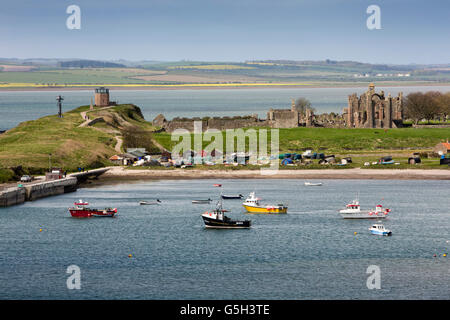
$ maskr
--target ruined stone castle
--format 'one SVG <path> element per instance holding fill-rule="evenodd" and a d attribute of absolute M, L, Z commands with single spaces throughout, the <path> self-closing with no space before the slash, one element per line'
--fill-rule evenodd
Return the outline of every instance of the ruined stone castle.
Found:
<path fill-rule="evenodd" d="M 185 129 L 191 132 L 194 131 L 194 121 L 201 121 L 203 131 L 210 129 L 216 129 L 220 130 L 235 129 L 249 127 L 259 127 L 282 128 L 307 127 L 360 128 L 395 128 L 401 126 L 403 117 L 403 110 L 402 93 L 393 99 L 389 94 L 386 98 L 384 92 L 376 93 L 374 85 L 370 83 L 368 91 L 364 93 L 358 98 L 356 94 L 353 94 L 348 97 L 348 107 L 344 109 L 344 114 L 327 113 L 315 115 L 313 111 L 307 108 L 304 113 L 297 109 L 293 99 L 291 109 L 270 109 L 267 113 L 267 119 L 259 119 L 257 115 L 240 116 L 232 117 L 176 118 L 170 121 L 166 120 L 162 114 L 158 115 L 153 121 L 153 125 L 161 128 L 167 132 L 172 132 L 177 129 Z"/>

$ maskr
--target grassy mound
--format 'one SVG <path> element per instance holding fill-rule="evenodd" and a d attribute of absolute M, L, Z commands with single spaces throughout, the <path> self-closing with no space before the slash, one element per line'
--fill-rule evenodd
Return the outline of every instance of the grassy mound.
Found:
<path fill-rule="evenodd" d="M 61 167 L 69 171 L 75 171 L 78 167 L 93 168 L 110 165 L 109 157 L 118 153 L 114 148 L 117 142 L 115 136 L 123 136 L 125 132 L 139 131 L 140 140 L 144 142 L 143 132 L 147 133 L 147 147 L 151 147 L 151 133 L 153 129 L 150 123 L 146 122 L 139 108 L 133 105 L 120 105 L 108 108 L 96 109 L 89 111 L 89 106 L 83 106 L 66 113 L 60 119 L 55 115 L 41 118 L 36 120 L 24 122 L 0 136 L 0 168 L 3 168 L 0 174 L 3 180 L 12 178 L 5 169 L 20 166 L 27 168 L 33 168 L 34 172 L 44 171 L 48 168 L 50 159 L 53 167 Z M 79 113 L 86 112 L 90 120 L 101 119 L 100 121 L 91 126 L 79 126 L 85 121 Z M 134 146 L 124 143 L 124 148 Z"/>

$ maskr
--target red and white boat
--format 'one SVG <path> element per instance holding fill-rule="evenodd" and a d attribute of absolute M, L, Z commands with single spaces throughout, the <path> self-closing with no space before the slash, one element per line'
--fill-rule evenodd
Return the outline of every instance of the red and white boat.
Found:
<path fill-rule="evenodd" d="M 78 200 L 80 201 L 74 203 L 74 207 L 69 208 L 69 211 L 72 217 L 80 218 L 99 217 L 113 217 L 118 213 L 117 208 L 94 209 L 88 207 L 89 203 Z"/>
<path fill-rule="evenodd" d="M 351 203 L 347 204 L 345 209 L 340 210 L 339 212 L 342 218 L 349 219 L 383 219 L 387 217 L 391 210 L 389 209 L 383 209 L 382 205 L 377 205 L 375 210 L 361 210 L 360 205 L 358 200 L 353 200 Z"/>

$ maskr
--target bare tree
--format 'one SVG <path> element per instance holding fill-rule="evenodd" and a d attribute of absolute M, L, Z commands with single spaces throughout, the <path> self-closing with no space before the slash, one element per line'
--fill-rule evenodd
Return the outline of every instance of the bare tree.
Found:
<path fill-rule="evenodd" d="M 302 115 L 306 114 L 306 110 L 311 110 L 309 111 L 315 112 L 315 109 L 311 106 L 311 102 L 305 98 L 303 97 L 299 97 L 295 102 L 295 107 Z"/>
<path fill-rule="evenodd" d="M 442 93 L 434 91 L 424 93 L 420 92 L 414 92 L 407 95 L 405 101 L 405 115 L 412 120 L 417 124 L 420 120 L 425 119 L 429 121 L 433 119 L 440 114 L 440 105 L 439 100 L 442 94 Z"/>
<path fill-rule="evenodd" d="M 450 114 L 450 92 L 448 92 L 446 93 L 441 95 L 438 99 L 439 110 L 442 116 L 443 121 L 446 121 L 448 117 Z"/>
<path fill-rule="evenodd" d="M 442 94 L 442 93 L 438 91 L 430 91 L 425 93 L 427 100 L 426 98 L 427 104 L 426 102 L 424 113 L 425 113 L 424 118 L 429 121 L 432 120 L 436 119 L 441 113 L 440 98 L 441 100 Z"/>

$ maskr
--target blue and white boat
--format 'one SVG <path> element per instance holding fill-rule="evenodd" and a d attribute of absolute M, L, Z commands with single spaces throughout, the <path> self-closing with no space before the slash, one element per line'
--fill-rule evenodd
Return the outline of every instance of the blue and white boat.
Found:
<path fill-rule="evenodd" d="M 391 236 L 392 234 L 391 230 L 385 228 L 383 224 L 373 224 L 369 229 L 370 232 L 375 235 Z"/>

